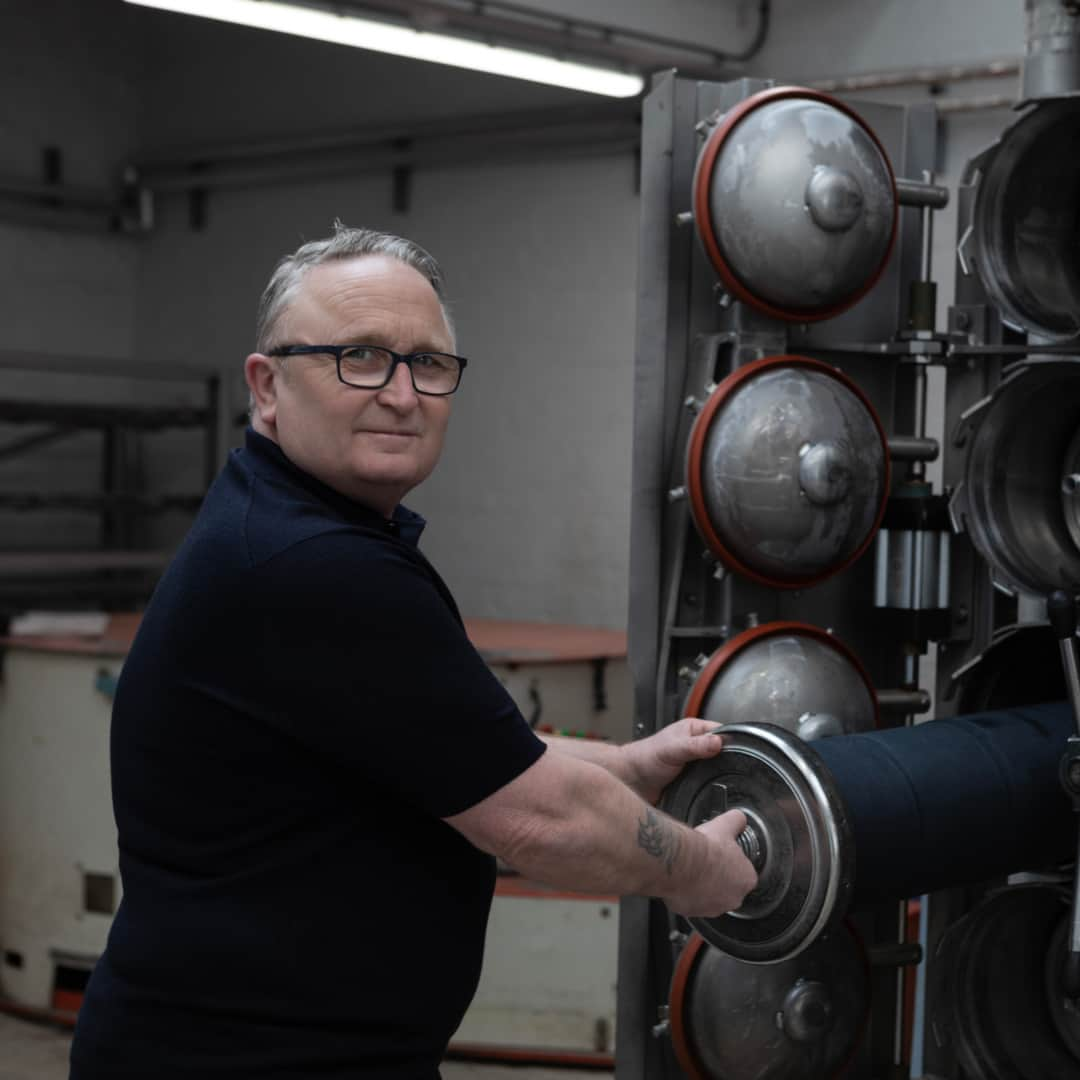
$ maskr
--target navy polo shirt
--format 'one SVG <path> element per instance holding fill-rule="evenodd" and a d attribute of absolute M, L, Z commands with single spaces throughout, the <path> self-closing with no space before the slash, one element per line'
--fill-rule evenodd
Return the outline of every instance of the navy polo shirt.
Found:
<path fill-rule="evenodd" d="M 476 989 L 494 878 L 494 862 L 441 820 L 476 804 L 533 765 L 545 749 L 469 642 L 448 589 L 416 547 L 424 520 L 400 506 L 391 521 L 345 498 L 294 466 L 275 443 L 251 431 L 212 486 L 190 533 L 154 593 L 119 681 L 112 720 L 112 779 L 124 895 L 106 949 L 90 979 L 71 1054 L 75 1080 L 106 1078 L 436 1078 L 440 1056 Z"/>

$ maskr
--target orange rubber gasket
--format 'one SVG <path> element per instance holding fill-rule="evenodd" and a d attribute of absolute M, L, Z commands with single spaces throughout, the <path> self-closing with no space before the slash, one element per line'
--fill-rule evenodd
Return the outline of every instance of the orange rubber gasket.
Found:
<path fill-rule="evenodd" d="M 750 628 L 730 640 L 712 655 L 692 686 L 684 711 L 689 716 L 697 716 L 709 689 L 721 670 L 739 653 L 751 644 L 765 638 L 792 633 L 817 640 L 830 646 L 844 657 L 854 668 L 864 683 L 873 703 L 875 728 L 880 728 L 881 720 L 877 695 L 866 670 L 854 652 L 843 643 L 819 627 L 810 624 L 794 621 L 774 621 Z"/>
<path fill-rule="evenodd" d="M 706 943 L 703 937 L 695 932 L 690 937 L 679 957 L 674 971 L 670 990 L 668 1019 L 673 1047 L 678 1063 L 691 1080 L 709 1080 L 699 1065 L 683 1021 L 688 995 L 688 985 L 700 953 Z"/>
<path fill-rule="evenodd" d="M 673 1048 L 680 1066 L 691 1080 L 711 1080 L 698 1061 L 684 1022 L 690 980 L 702 950 L 706 945 L 705 939 L 695 932 L 691 936 L 679 957 L 673 974 L 670 992 L 668 1017 Z M 837 1078 L 848 1072 L 855 1062 L 859 1048 L 865 1036 L 870 1015 L 871 969 L 868 953 L 862 938 L 849 919 L 845 919 L 842 925 L 855 941 L 866 975 L 867 997 L 851 1051 L 832 1076 Z"/>
<path fill-rule="evenodd" d="M 788 322 L 816 322 L 841 314 L 868 294 L 879 281 L 892 255 L 897 238 L 899 207 L 895 177 L 889 157 L 877 136 L 855 110 L 830 95 L 806 88 L 789 86 L 768 89 L 753 95 L 730 109 L 709 137 L 698 159 L 692 184 L 693 210 L 698 233 L 709 259 L 728 292 L 736 299 L 773 318 Z M 803 98 L 823 103 L 839 110 L 856 122 L 871 139 L 881 154 L 888 174 L 893 196 L 893 212 L 889 243 L 880 263 L 866 283 L 843 301 L 823 309 L 799 309 L 778 307 L 756 296 L 741 281 L 723 255 L 717 242 L 709 199 L 712 178 L 719 152 L 735 128 L 747 115 L 766 104 L 791 98 Z"/>
<path fill-rule="evenodd" d="M 868 548 L 878 531 L 885 514 L 891 482 L 891 463 L 886 434 L 874 407 L 862 389 L 850 378 L 827 363 L 799 355 L 778 355 L 755 360 L 735 370 L 718 385 L 695 420 L 689 441 L 687 461 L 687 488 L 692 517 L 699 532 L 712 552 L 730 569 L 759 584 L 778 589 L 797 589 L 815 585 L 842 571 L 854 563 Z M 773 578 L 754 570 L 726 547 L 709 519 L 703 490 L 702 471 L 705 442 L 711 425 L 719 410 L 742 384 L 762 371 L 774 367 L 803 367 L 819 371 L 836 379 L 856 396 L 867 409 L 881 442 L 885 467 L 881 499 L 875 520 L 865 539 L 847 559 L 819 574 L 801 578 Z"/>

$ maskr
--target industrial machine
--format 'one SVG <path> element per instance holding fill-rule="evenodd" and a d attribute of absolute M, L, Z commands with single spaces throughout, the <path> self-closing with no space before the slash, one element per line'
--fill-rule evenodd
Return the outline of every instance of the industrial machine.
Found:
<path fill-rule="evenodd" d="M 646 735 L 684 715 L 701 715 L 725 727 L 725 751 L 688 769 L 666 792 L 664 809 L 692 826 L 735 806 L 748 816 L 739 844 L 759 871 L 759 885 L 731 915 L 684 921 L 653 900 L 626 899 L 621 907 L 617 1070 L 620 1080 L 822 1080 L 843 1075 L 858 1080 L 1062 1080 L 1080 1075 L 1080 918 L 1075 871 L 1080 783 L 1080 669 L 1076 628 L 1080 572 L 1080 201 L 1080 13 L 1072 2 L 1027 0 L 1029 35 L 1018 116 L 993 145 L 970 161 L 956 195 L 933 183 L 936 124 L 932 107 L 862 103 L 754 78 L 719 84 L 661 76 L 644 102 L 630 627 L 637 735 Z M 956 302 L 939 326 L 930 258 L 934 212 L 958 198 Z M 928 384 L 944 384 L 946 427 L 941 444 L 927 429 Z M 943 483 L 929 482 L 927 464 L 941 458 Z"/>

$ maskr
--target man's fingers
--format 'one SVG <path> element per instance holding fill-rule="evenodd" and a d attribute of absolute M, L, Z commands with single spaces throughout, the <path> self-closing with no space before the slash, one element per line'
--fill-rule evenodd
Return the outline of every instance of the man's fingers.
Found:
<path fill-rule="evenodd" d="M 686 743 L 689 754 L 694 757 L 701 758 L 710 757 L 720 752 L 723 746 L 723 740 L 720 735 L 712 734 L 699 734 L 688 739 Z"/>
<path fill-rule="evenodd" d="M 733 840 L 746 828 L 747 822 L 746 815 L 740 810 L 734 809 L 721 814 L 711 820 L 708 824 L 712 835 L 725 836 Z"/>
<path fill-rule="evenodd" d="M 709 732 L 717 725 L 701 718 L 692 717 L 683 719 L 682 723 L 689 731 L 691 735 L 697 736 L 705 734 Z"/>

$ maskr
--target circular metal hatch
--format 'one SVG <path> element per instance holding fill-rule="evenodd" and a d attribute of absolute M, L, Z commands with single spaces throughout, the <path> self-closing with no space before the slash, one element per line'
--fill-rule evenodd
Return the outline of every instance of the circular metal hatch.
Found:
<path fill-rule="evenodd" d="M 749 965 L 709 946 L 699 934 L 693 934 L 679 957 L 672 981 L 669 1010 L 673 1046 L 681 1067 L 694 1080 L 751 1080 L 826 1080 L 841 1073 L 860 1043 L 869 1011 L 868 959 L 861 939 L 847 922 L 830 935 L 821 939 L 796 958 L 771 965 Z"/>
<path fill-rule="evenodd" d="M 955 525 L 966 530 L 979 553 L 990 565 L 1001 585 L 1044 596 L 1057 589 L 1080 590 L 1080 546 L 1075 535 L 1080 512 L 1080 481 L 1072 479 L 1077 475 L 1077 434 L 1080 429 L 1080 360 L 1033 360 L 1013 369 L 992 394 L 964 417 L 957 441 L 969 443 L 964 479 L 953 498 L 951 509 Z"/>
<path fill-rule="evenodd" d="M 781 87 L 758 92 L 722 115 L 700 151 L 693 182 L 693 208 L 699 237 L 724 286 L 737 299 L 772 317 L 792 321 L 811 321 L 832 317 L 854 304 L 874 286 L 889 258 L 896 234 L 897 200 L 895 181 L 887 155 L 877 137 L 850 107 L 820 92 L 797 87 Z"/>
<path fill-rule="evenodd" d="M 693 828 L 730 808 L 745 812 L 759 874 L 758 883 L 737 910 L 716 918 L 692 917 L 687 921 L 713 946 L 748 963 L 771 963 L 797 956 L 842 919 L 853 885 L 855 857 L 851 823 L 841 796 L 818 754 L 806 743 L 782 728 L 763 723 L 723 727 L 724 749 L 716 757 L 690 765 L 664 793 L 662 808 Z"/>
<path fill-rule="evenodd" d="M 889 459 L 886 435 L 872 405 L 855 383 L 827 364 L 803 356 L 783 355 L 756 360 L 737 369 L 717 386 L 694 422 L 688 446 L 686 484 L 695 525 L 712 552 L 728 567 L 762 584 L 779 588 L 799 588 L 819 582 L 850 565 L 869 546 L 885 512 L 889 483 Z"/>
<path fill-rule="evenodd" d="M 799 622 L 775 622 L 748 629 L 729 641 L 712 655 L 692 685 L 684 710 L 686 715 L 702 717 L 716 724 L 762 722 L 782 727 L 805 740 L 869 730 L 878 725 L 877 699 L 869 678 L 855 655 L 831 635 L 817 627 Z"/>
<path fill-rule="evenodd" d="M 940 1013 L 929 1019 L 950 1040 L 965 1074 L 985 1080 L 1070 1080 L 1078 1075 L 1080 1066 L 1056 1027 L 1048 999 L 1047 962 L 1052 953 L 1053 933 L 1069 906 L 1062 890 L 1043 883 L 1008 887 L 990 894 L 979 906 L 948 929 L 937 948 L 938 966 L 945 979 Z"/>
<path fill-rule="evenodd" d="M 1006 324 L 1049 340 L 1065 340 L 1080 334 L 1080 199 L 1080 100 L 1059 100 L 1037 106 L 1004 132 L 996 144 L 968 164 L 964 180 L 976 188 L 972 226 L 960 245 L 964 266 L 973 266 Z"/>

